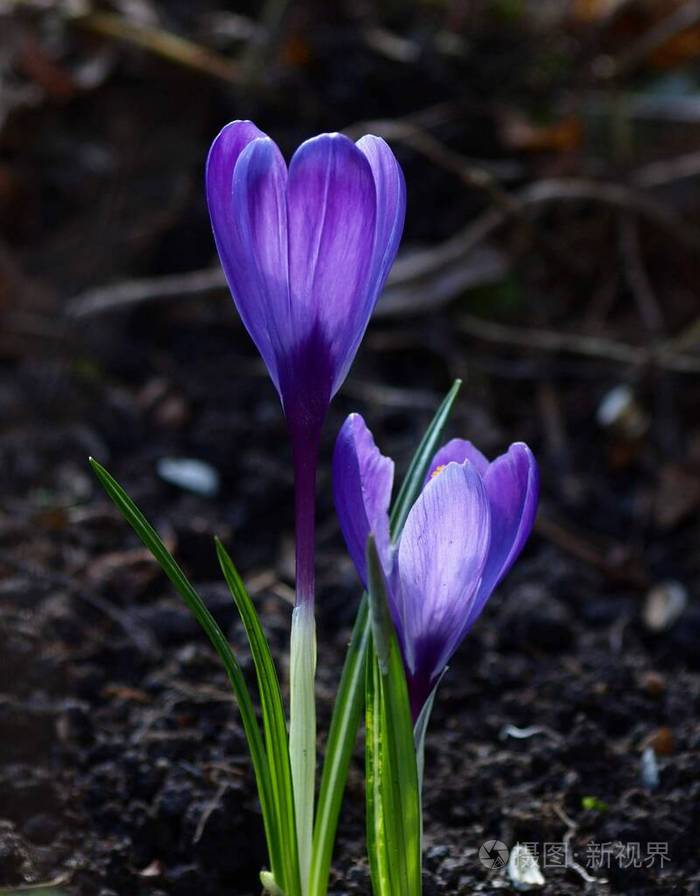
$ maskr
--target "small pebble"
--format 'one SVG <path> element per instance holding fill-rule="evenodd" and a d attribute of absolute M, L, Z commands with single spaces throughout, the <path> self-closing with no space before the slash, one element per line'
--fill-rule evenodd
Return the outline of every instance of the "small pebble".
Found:
<path fill-rule="evenodd" d="M 649 425 L 649 420 L 648 416 L 641 407 L 632 389 L 627 385 L 619 385 L 608 392 L 600 402 L 597 412 L 597 421 L 602 428 L 614 430 L 624 437 L 632 439 L 638 438 L 645 433 Z"/>
<path fill-rule="evenodd" d="M 528 849 L 520 844 L 516 844 L 511 851 L 507 869 L 515 890 L 524 891 L 542 887 L 546 882 L 539 868 L 536 858 L 530 853 Z"/>
<path fill-rule="evenodd" d="M 157 464 L 157 473 L 162 480 L 183 490 L 205 497 L 213 497 L 218 493 L 220 484 L 219 474 L 212 466 L 198 459 L 165 457 L 160 459 Z"/>
<path fill-rule="evenodd" d="M 683 612 L 687 604 L 687 592 L 685 588 L 679 581 L 669 580 L 653 587 L 647 594 L 643 610 L 643 620 L 648 630 L 659 633 L 670 629 Z"/>
<path fill-rule="evenodd" d="M 659 774 L 658 765 L 655 752 L 651 746 L 647 746 L 642 753 L 640 764 L 640 772 L 641 782 L 644 788 L 650 791 L 654 791 L 659 786 Z"/>
<path fill-rule="evenodd" d="M 157 859 L 155 859 L 145 867 L 136 873 L 141 877 L 148 878 L 160 877 L 163 873 L 163 864 Z"/>

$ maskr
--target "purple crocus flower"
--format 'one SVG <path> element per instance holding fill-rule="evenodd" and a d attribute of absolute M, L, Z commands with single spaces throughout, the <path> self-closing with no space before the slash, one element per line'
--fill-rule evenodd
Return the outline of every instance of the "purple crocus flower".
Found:
<path fill-rule="evenodd" d="M 282 401 L 292 443 L 296 483 L 298 601 L 313 600 L 313 509 L 317 452 L 321 428 L 329 403 L 347 374 L 398 249 L 405 215 L 405 187 L 401 169 L 387 144 L 376 136 L 365 136 L 356 143 L 341 134 L 324 134 L 304 142 L 296 151 L 288 168 L 276 144 L 250 121 L 235 121 L 224 127 L 212 144 L 206 166 L 206 192 L 216 245 L 235 304 L 268 369 Z"/>
<path fill-rule="evenodd" d="M 412 508 L 396 544 L 391 543 L 389 532 L 389 511 L 394 469 L 393 461 L 380 453 L 362 417 L 354 413 L 347 418 L 338 436 L 333 459 L 333 481 L 336 507 L 346 544 L 363 584 L 367 587 L 366 545 L 369 535 L 373 534 L 386 581 L 389 604 L 404 659 L 413 714 L 415 720 L 452 655 L 481 612 L 487 600 L 519 555 L 533 527 L 538 497 L 538 470 L 532 451 L 523 443 L 512 444 L 507 452 L 490 463 L 469 441 L 454 439 L 441 448 L 433 458 L 422 490 Z"/>

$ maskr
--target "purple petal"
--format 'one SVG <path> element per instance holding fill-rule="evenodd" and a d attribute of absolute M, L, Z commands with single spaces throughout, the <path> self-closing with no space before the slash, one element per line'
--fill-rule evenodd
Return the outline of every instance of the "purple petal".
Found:
<path fill-rule="evenodd" d="M 314 349 L 325 351 L 331 376 L 330 383 L 306 383 L 309 388 L 328 389 L 330 398 L 340 386 L 368 322 L 372 307 L 367 295 L 367 284 L 371 271 L 375 224 L 375 188 L 371 168 L 365 156 L 348 138 L 338 134 L 326 134 L 305 142 L 296 152 L 290 164 L 288 188 L 289 238 L 289 271 L 293 319 L 290 323 L 293 338 L 298 345 L 306 345 L 311 339 Z"/>
<path fill-rule="evenodd" d="M 417 693 L 428 692 L 467 631 L 471 604 L 479 585 L 488 554 L 490 534 L 490 509 L 485 487 L 481 477 L 472 464 L 466 462 L 462 465 L 451 463 L 428 483 L 409 513 L 398 547 L 398 573 L 399 583 L 392 612 L 401 643 L 411 687 Z"/>
<path fill-rule="evenodd" d="M 394 471 L 394 462 L 379 452 L 372 435 L 361 416 L 357 414 L 351 414 L 344 423 L 337 438 L 333 459 L 333 484 L 335 504 L 342 532 L 350 555 L 365 589 L 367 585 L 366 551 L 369 534 L 374 534 L 378 553 L 388 577 L 391 568 L 389 526 L 389 509 Z"/>
<path fill-rule="evenodd" d="M 494 589 L 505 576 L 522 550 L 534 524 L 539 494 L 539 474 L 535 459 L 530 449 L 523 443 L 514 443 L 506 453 L 492 462 L 485 473 L 484 482 L 491 510 L 491 540 L 489 553 L 480 588 L 471 613 L 469 624 L 473 624 Z"/>
<path fill-rule="evenodd" d="M 278 362 L 282 349 L 283 320 L 289 315 L 289 296 L 287 271 L 286 166 L 277 146 L 249 121 L 237 121 L 224 128 L 213 143 L 207 161 L 206 176 L 207 198 L 217 249 L 235 302 L 242 319 L 263 358 L 278 389 L 280 385 Z"/>
<path fill-rule="evenodd" d="M 425 484 L 451 462 L 461 464 L 468 460 L 473 466 L 483 478 L 489 466 L 489 462 L 479 450 L 469 441 L 455 438 L 451 440 L 438 450 L 432 460 L 425 480 Z"/>
<path fill-rule="evenodd" d="M 372 135 L 367 135 L 360 139 L 356 144 L 368 160 L 372 170 L 376 193 L 376 218 L 371 280 L 368 299 L 374 305 L 383 288 L 397 253 L 403 230 L 406 206 L 406 188 L 402 171 L 392 151 L 383 139 Z"/>

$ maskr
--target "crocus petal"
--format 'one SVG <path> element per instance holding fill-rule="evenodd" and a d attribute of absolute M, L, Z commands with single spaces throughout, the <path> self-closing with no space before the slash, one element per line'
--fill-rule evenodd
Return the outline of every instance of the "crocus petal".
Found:
<path fill-rule="evenodd" d="M 473 624 L 494 589 L 505 576 L 522 550 L 534 524 L 539 494 L 539 476 L 537 464 L 531 450 L 523 443 L 513 443 L 508 451 L 490 464 L 484 476 L 484 482 L 489 501 L 491 516 L 491 541 L 488 557 L 479 591 L 471 611 L 469 625 Z"/>
<path fill-rule="evenodd" d="M 235 245 L 232 251 L 235 266 L 228 278 L 241 317 L 267 365 L 276 387 L 280 388 L 278 364 L 286 349 L 284 323 L 290 316 L 288 279 L 286 186 L 288 174 L 284 160 L 276 145 L 268 138 L 260 138 L 250 143 L 242 152 L 235 166 L 233 180 L 233 203 L 236 210 Z"/>
<path fill-rule="evenodd" d="M 311 351 L 325 355 L 324 364 L 300 374 L 309 376 L 309 382 L 298 383 L 296 388 L 329 393 L 323 397 L 328 402 L 340 385 L 368 321 L 372 306 L 367 302 L 367 284 L 372 262 L 376 212 L 375 186 L 370 165 L 363 153 L 347 138 L 338 134 L 325 134 L 301 144 L 290 163 L 288 188 L 290 301 L 294 312 L 290 323 L 293 353 L 311 344 Z M 328 373 L 331 382 L 319 382 L 320 372 Z"/>
<path fill-rule="evenodd" d="M 462 466 L 452 462 L 427 484 L 409 514 L 398 547 L 398 586 L 389 597 L 393 599 L 392 610 L 413 690 L 428 691 L 466 633 L 470 605 L 478 589 L 488 553 L 490 536 L 490 510 L 484 482 L 473 465 L 466 461 Z"/>
<path fill-rule="evenodd" d="M 363 585 L 367 588 L 366 548 L 370 532 L 374 535 L 378 553 L 386 575 L 390 574 L 391 565 L 389 527 L 389 509 L 394 471 L 394 462 L 380 453 L 368 428 L 360 414 L 351 414 L 342 426 L 336 442 L 333 458 L 333 484 L 335 504 L 342 532 L 349 552 Z"/>
<path fill-rule="evenodd" d="M 403 230 L 406 206 L 406 188 L 402 171 L 392 151 L 383 139 L 372 135 L 366 135 L 357 142 L 357 146 L 367 158 L 371 167 L 376 191 L 376 210 L 375 235 L 371 275 L 368 291 L 367 300 L 373 307 L 385 283 L 397 253 Z"/>
<path fill-rule="evenodd" d="M 456 438 L 451 440 L 438 450 L 430 463 L 425 481 L 426 483 L 451 462 L 459 464 L 469 461 L 480 475 L 484 476 L 489 466 L 489 462 L 481 452 L 469 441 Z"/>
<path fill-rule="evenodd" d="M 216 245 L 235 303 L 246 327 L 262 356 L 278 389 L 279 385 L 278 357 L 280 352 L 279 325 L 289 313 L 287 273 L 286 166 L 275 144 L 249 121 L 236 121 L 226 126 L 215 139 L 208 156 L 206 171 L 207 198 Z"/>

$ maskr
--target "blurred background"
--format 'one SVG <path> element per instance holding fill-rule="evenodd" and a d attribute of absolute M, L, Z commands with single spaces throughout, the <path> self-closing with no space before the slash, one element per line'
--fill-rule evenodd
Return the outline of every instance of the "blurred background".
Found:
<path fill-rule="evenodd" d="M 327 129 L 384 135 L 405 168 L 409 208 L 401 253 L 349 378 L 328 416 L 319 486 L 319 714 L 325 731 L 360 588 L 341 542 L 329 494 L 328 457 L 343 415 L 358 409 L 402 473 L 439 401 L 456 376 L 465 381 L 448 434 L 471 438 L 490 457 L 525 439 L 541 463 L 543 494 L 537 528 L 519 565 L 499 589 L 442 684 L 427 747 L 425 893 L 489 893 L 513 885 L 507 874 L 479 862 L 483 841 L 528 842 L 545 877 L 542 893 L 700 894 L 700 602 L 700 419 L 700 3 L 695 0 L 431 0 L 423 2 L 201 2 L 0 0 L 0 893 L 74 893 L 80 896 L 254 894 L 264 853 L 261 825 L 241 731 L 223 674 L 202 634 L 91 478 L 88 454 L 104 462 L 155 522 L 249 666 L 242 633 L 218 571 L 211 536 L 224 538 L 255 597 L 284 669 L 293 581 L 290 457 L 276 394 L 227 294 L 214 250 L 203 193 L 203 165 L 211 139 L 232 118 L 253 118 L 289 156 L 302 140 Z M 330 890 L 337 896 L 370 892 L 363 845 L 362 761 L 352 769 Z M 574 861 L 547 862 L 546 843 L 565 844 Z"/>

